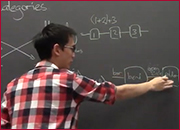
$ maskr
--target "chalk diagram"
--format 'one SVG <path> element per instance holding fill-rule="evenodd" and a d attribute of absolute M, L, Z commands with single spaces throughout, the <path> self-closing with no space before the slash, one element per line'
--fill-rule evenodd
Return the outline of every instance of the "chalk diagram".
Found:
<path fill-rule="evenodd" d="M 1 54 L 1 59 L 8 57 L 9 55 L 15 53 L 13 52 L 18 52 L 25 56 L 31 60 L 35 60 L 36 59 L 34 55 L 33 54 L 29 54 L 26 52 L 22 50 L 22 48 L 30 44 L 31 42 L 32 44 L 32 40 L 31 40 L 27 42 L 26 42 L 21 45 L 17 47 L 13 45 L 11 45 L 11 44 L 4 41 L 1 41 L 1 44 L 6 46 L 7 47 L 11 49 L 11 50 L 6 53 L 2 55 Z M 44 22 L 44 26 L 48 26 L 46 25 L 50 24 L 50 20 L 45 20 Z M 83 50 L 82 49 L 78 49 L 74 52 L 82 54 L 83 52 Z M 76 45 L 78 40 L 77 36 L 76 35 L 75 40 Z M 68 26 L 69 26 L 69 24 L 67 21 L 65 25 Z M 3 49 L 1 46 L 1 51 L 3 51 Z M 1 66 L 2 67 L 3 67 L 2 63 Z"/>
<path fill-rule="evenodd" d="M 110 39 L 118 39 L 122 38 L 122 34 L 130 34 L 128 35 L 132 38 L 137 38 L 142 37 L 142 33 L 146 33 L 150 31 L 148 30 L 142 30 L 140 25 L 136 24 L 133 24 L 129 26 L 129 30 L 127 31 L 121 31 L 120 27 L 118 26 L 113 26 L 108 29 L 110 30 L 106 32 L 102 32 L 97 28 L 93 28 L 88 32 L 90 33 L 80 33 L 82 37 L 83 36 L 89 36 L 89 39 L 92 40 L 99 40 L 102 35 L 109 35 L 110 37 Z"/>
<path fill-rule="evenodd" d="M 119 71 L 115 71 L 114 67 L 113 69 L 112 67 L 112 78 L 115 79 L 123 79 L 124 81 L 124 83 L 140 83 L 148 81 L 158 76 L 164 76 L 166 75 L 170 79 L 174 81 L 173 87 L 178 87 L 179 85 L 179 71 L 178 67 L 174 66 L 165 66 L 161 69 L 156 67 L 151 67 L 147 70 L 150 74 L 149 76 L 143 67 L 139 66 L 131 66 L 124 68 L 123 72 Z"/>

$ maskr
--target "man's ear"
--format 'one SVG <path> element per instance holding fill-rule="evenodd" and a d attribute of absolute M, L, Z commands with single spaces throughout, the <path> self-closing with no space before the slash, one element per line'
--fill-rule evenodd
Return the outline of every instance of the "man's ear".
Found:
<path fill-rule="evenodd" d="M 55 43 L 57 44 L 54 44 L 52 51 L 52 53 L 56 56 L 62 55 L 61 54 L 63 50 L 60 48 L 59 44 Z"/>

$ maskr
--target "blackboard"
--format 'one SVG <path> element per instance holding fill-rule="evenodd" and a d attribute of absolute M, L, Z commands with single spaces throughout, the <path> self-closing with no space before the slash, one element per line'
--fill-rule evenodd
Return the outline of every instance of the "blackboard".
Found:
<path fill-rule="evenodd" d="M 101 82 L 108 80 L 118 85 L 126 83 L 137 83 L 144 82 L 153 77 L 158 76 L 166 75 L 175 82 L 172 89 L 161 92 L 151 92 L 136 98 L 117 102 L 112 106 L 91 102 L 82 103 L 79 114 L 79 128 L 93 128 L 142 129 L 161 129 L 179 128 L 179 1 L 80 1 L 5 1 L 1 1 L 1 96 L 8 82 L 24 73 L 33 67 L 39 60 L 31 41 L 32 37 L 40 31 L 45 26 L 51 22 L 65 25 L 71 27 L 76 30 L 78 34 L 76 38 L 77 47 L 76 54 L 76 58 L 71 68 L 75 72 L 82 74 Z"/>

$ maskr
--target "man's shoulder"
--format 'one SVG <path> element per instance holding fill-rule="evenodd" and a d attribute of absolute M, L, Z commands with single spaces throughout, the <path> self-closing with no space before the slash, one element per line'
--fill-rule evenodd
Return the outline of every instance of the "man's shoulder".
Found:
<path fill-rule="evenodd" d="M 23 77 L 27 75 L 28 72 L 27 72 L 23 74 L 22 75 L 17 77 L 13 79 L 8 83 L 7 87 L 11 87 L 16 85 L 17 83 L 18 85 L 19 80 L 23 79 Z"/>

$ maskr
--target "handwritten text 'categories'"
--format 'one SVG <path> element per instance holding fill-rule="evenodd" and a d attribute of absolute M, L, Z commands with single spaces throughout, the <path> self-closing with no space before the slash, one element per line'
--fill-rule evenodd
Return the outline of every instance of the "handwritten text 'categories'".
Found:
<path fill-rule="evenodd" d="M 14 18 L 13 19 L 17 21 L 21 20 L 24 16 L 24 12 L 31 9 L 31 10 L 38 11 L 46 11 L 47 9 L 48 8 L 44 7 L 44 3 L 38 4 L 34 4 L 32 1 L 30 4 L 26 5 L 14 5 L 10 3 L 12 2 L 8 1 L 7 5 L 5 5 L 1 8 L 1 12 L 4 11 L 8 11 L 14 13 L 18 12 L 19 14 L 20 12 L 20 16 L 17 18 L 18 17 Z"/>

